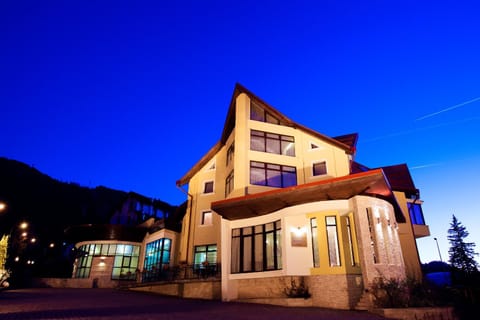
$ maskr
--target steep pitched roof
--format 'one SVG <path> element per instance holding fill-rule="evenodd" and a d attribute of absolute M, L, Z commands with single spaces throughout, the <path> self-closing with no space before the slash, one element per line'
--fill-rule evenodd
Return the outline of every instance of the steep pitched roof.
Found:
<path fill-rule="evenodd" d="M 251 100 L 258 104 L 269 113 L 279 120 L 281 125 L 297 128 L 333 145 L 345 150 L 346 153 L 353 154 L 355 153 L 355 146 L 358 138 L 358 134 L 352 134 L 341 136 L 336 138 L 332 138 L 304 126 L 288 118 L 273 107 L 261 99 L 242 85 L 237 83 L 235 86 L 230 103 L 220 141 L 215 144 L 202 159 L 199 160 L 182 178 L 177 181 L 177 185 L 185 185 L 193 176 L 199 170 L 223 147 L 235 126 L 236 104 L 236 98 L 243 93 L 249 96 Z"/>

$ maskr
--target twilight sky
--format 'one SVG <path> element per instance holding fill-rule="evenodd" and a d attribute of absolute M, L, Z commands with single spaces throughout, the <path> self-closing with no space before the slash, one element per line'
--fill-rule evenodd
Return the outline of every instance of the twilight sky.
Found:
<path fill-rule="evenodd" d="M 357 131 L 360 136 L 356 161 L 370 167 L 407 163 L 424 202 L 424 214 L 432 236 L 418 240 L 421 262 L 440 260 L 434 237 L 438 238 L 443 261 L 448 259 L 447 231 L 454 213 L 471 234 L 465 241 L 475 242 L 480 252 L 479 186 L 480 142 L 480 5 L 475 1 L 323 1 L 96 1 L 0 1 L 0 156 L 22 161 L 59 180 L 94 187 L 100 185 L 126 191 L 133 191 L 178 205 L 187 199 L 174 183 L 219 140 L 234 86 L 237 81 L 290 118 L 331 137 Z"/>

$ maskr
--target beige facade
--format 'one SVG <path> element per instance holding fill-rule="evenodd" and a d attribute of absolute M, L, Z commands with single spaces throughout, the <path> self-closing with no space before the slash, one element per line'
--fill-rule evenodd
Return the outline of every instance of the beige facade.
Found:
<path fill-rule="evenodd" d="M 366 289 L 378 277 L 403 278 L 408 275 L 421 276 L 414 230 L 407 205 L 412 192 L 418 194 L 409 175 L 406 183 L 389 181 L 389 175 L 408 173 L 406 166 L 390 168 L 389 172 L 381 169 L 354 169 L 356 134 L 333 138 L 321 134 L 292 121 L 241 86 L 236 85 L 220 141 L 176 183 L 180 186 L 188 185 L 188 208 L 184 219 L 179 248 L 179 260 L 189 264 L 199 264 L 200 250 L 210 248 L 209 262 L 221 264 L 222 276 L 222 299 L 227 301 L 257 298 L 285 298 L 285 289 L 292 279 L 304 279 L 312 295 L 312 305 L 345 309 L 354 308 Z M 423 229 L 417 236 L 428 236 L 428 226 Z M 401 183 L 402 191 L 395 190 Z"/>

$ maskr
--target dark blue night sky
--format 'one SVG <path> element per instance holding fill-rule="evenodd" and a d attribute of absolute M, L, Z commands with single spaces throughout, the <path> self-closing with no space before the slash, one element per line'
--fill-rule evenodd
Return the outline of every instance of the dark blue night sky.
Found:
<path fill-rule="evenodd" d="M 239 82 L 290 118 L 321 133 L 332 136 L 355 132 L 360 134 L 356 161 L 371 167 L 407 163 L 424 201 L 424 214 L 433 236 L 418 241 L 422 262 L 438 259 L 434 237 L 438 237 L 443 257 L 448 257 L 447 229 L 454 213 L 472 235 L 466 240 L 480 244 L 480 223 L 476 201 L 479 197 L 480 161 L 480 32 L 479 5 L 474 1 L 322 1 L 284 3 L 277 1 L 177 1 L 146 1 L 20 1 L 0 2 L 0 120 L 0 156 L 24 162 L 57 179 L 92 187 L 101 185 L 126 191 L 130 190 L 174 204 L 184 202 L 186 196 L 175 187 L 175 182 L 219 140 L 234 86 Z"/>

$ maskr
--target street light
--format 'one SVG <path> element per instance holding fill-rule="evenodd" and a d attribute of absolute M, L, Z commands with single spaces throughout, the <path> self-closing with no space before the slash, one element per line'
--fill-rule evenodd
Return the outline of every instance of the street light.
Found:
<path fill-rule="evenodd" d="M 434 237 L 434 239 L 436 243 L 438 252 L 440 259 L 441 262 L 443 262 L 439 246 L 438 241 L 436 237 Z"/>
<path fill-rule="evenodd" d="M 6 208 L 6 204 L 4 202 L 0 202 L 0 212 L 5 210 Z"/>

